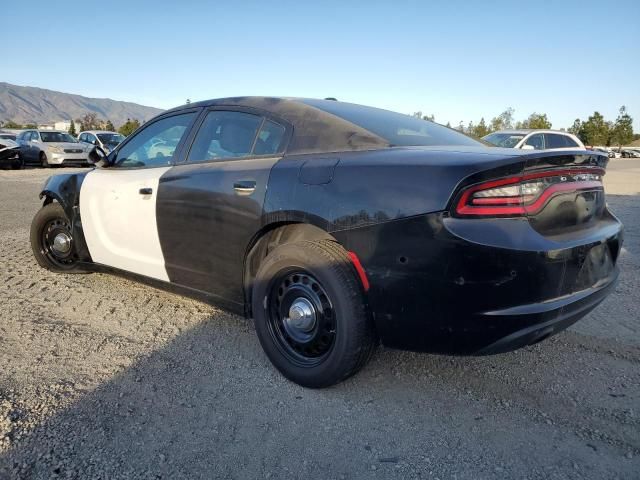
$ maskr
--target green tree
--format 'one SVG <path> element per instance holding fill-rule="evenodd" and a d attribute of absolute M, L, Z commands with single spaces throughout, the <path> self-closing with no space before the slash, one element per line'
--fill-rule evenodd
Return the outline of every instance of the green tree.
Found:
<path fill-rule="evenodd" d="M 72 120 L 70 122 L 69 130 L 68 128 L 68 133 L 73 136 L 76 136 L 75 122 Z"/>
<path fill-rule="evenodd" d="M 580 133 L 582 128 L 582 123 L 580 119 L 576 118 L 573 123 L 571 127 L 569 127 L 568 132 L 579 136 Z"/>
<path fill-rule="evenodd" d="M 130 120 L 132 119 L 127 119 L 127 120 L 118 130 L 119 133 L 125 136 L 129 136 L 132 133 L 138 128 L 140 127 L 140 122 L 136 119 Z"/>
<path fill-rule="evenodd" d="M 516 128 L 537 129 L 551 129 L 552 123 L 548 119 L 546 114 L 541 114 L 534 112 L 525 120 L 517 124 Z"/>
<path fill-rule="evenodd" d="M 106 124 L 105 125 L 105 130 L 115 132 L 115 128 L 113 124 L 110 120 L 107 120 Z"/>
<path fill-rule="evenodd" d="M 21 126 L 23 127 L 21 128 L 26 129 L 36 129 L 38 128 L 36 123 L 28 123 Z"/>
<path fill-rule="evenodd" d="M 472 129 L 474 130 L 467 132 L 474 136 L 478 138 L 481 138 L 491 133 L 487 125 L 486 124 L 484 117 L 482 117 L 478 124 Z"/>
<path fill-rule="evenodd" d="M 97 116 L 96 112 L 88 112 L 79 119 L 80 127 L 80 131 L 93 130 L 98 130 L 102 129 L 103 125 L 101 120 Z"/>
<path fill-rule="evenodd" d="M 632 142 L 634 136 L 633 131 L 633 120 L 627 112 L 626 107 L 623 105 L 619 110 L 619 114 L 613 126 L 611 139 L 613 144 L 617 145 L 620 147 Z"/>
<path fill-rule="evenodd" d="M 7 120 L 3 125 L 4 128 L 15 129 L 19 129 L 23 128 L 23 126 L 11 120 Z"/>
<path fill-rule="evenodd" d="M 579 135 L 580 139 L 587 145 L 592 146 L 602 146 L 608 144 L 610 136 L 609 127 L 600 113 L 596 111 L 595 113 L 588 118 L 588 120 L 582 123 Z"/>
<path fill-rule="evenodd" d="M 514 109 L 510 107 L 503 112 L 499 115 L 491 120 L 490 128 L 491 132 L 505 129 L 509 129 L 513 128 L 513 119 Z"/>

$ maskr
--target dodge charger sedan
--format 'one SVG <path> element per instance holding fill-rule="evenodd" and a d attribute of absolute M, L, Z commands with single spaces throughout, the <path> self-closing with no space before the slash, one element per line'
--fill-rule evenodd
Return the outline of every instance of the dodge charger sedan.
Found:
<path fill-rule="evenodd" d="M 613 288 L 618 275 L 616 263 L 622 244 L 622 225 L 607 209 L 602 179 L 609 159 L 602 153 L 587 150 L 543 151 L 491 148 L 449 128 L 402 114 L 330 100 L 242 97 L 195 103 L 167 111 L 140 127 L 107 156 L 99 149 L 91 151 L 92 171 L 51 176 L 40 193 L 44 205 L 32 221 L 31 242 L 38 264 L 55 272 L 110 271 L 207 300 L 254 320 L 260 342 L 271 362 L 289 379 L 307 387 L 325 387 L 346 379 L 364 366 L 378 343 L 391 347 L 446 354 L 494 354 L 536 343 L 568 327 L 599 304 Z"/>

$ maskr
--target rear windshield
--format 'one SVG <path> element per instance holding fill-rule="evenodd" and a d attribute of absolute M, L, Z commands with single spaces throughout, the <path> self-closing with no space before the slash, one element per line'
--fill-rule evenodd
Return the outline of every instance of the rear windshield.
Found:
<path fill-rule="evenodd" d="M 482 146 L 482 143 L 454 130 L 438 124 L 407 115 L 370 107 L 339 102 L 327 101 L 304 100 L 303 102 L 361 127 L 388 141 L 393 146 Z"/>

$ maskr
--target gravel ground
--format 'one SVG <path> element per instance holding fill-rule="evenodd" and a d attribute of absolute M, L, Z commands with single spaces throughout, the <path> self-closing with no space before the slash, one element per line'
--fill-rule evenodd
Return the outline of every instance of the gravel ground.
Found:
<path fill-rule="evenodd" d="M 37 267 L 28 244 L 28 226 L 39 205 L 36 194 L 50 170 L 0 171 L 0 280 L 0 475 L 1 479 L 28 478 L 296 478 L 323 479 L 342 478 L 523 479 L 640 478 L 640 160 L 613 159 L 606 180 L 610 207 L 626 224 L 626 244 L 620 260 L 623 271 L 618 288 L 600 307 L 569 330 L 535 346 L 493 357 L 465 358 L 407 353 L 380 348 L 371 363 L 356 377 L 333 388 L 319 391 L 306 390 L 284 380 L 263 355 L 251 323 L 207 305 L 109 275 L 54 275 Z"/>

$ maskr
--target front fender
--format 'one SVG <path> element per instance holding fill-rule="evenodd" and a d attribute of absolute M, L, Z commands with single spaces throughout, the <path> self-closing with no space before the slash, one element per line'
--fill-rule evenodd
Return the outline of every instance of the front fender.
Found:
<path fill-rule="evenodd" d="M 39 194 L 39 198 L 44 200 L 45 205 L 54 201 L 58 202 L 62 207 L 67 217 L 71 223 L 72 231 L 77 253 L 81 261 L 91 261 L 90 255 L 88 250 L 83 232 L 79 206 L 81 186 L 84 179 L 88 172 L 79 172 L 81 173 L 61 174 L 52 176 L 47 179 Z"/>

